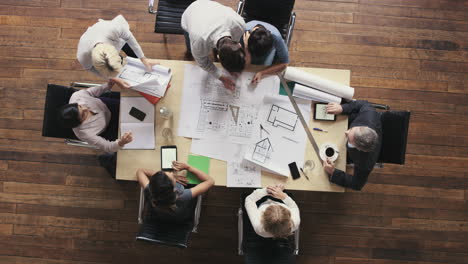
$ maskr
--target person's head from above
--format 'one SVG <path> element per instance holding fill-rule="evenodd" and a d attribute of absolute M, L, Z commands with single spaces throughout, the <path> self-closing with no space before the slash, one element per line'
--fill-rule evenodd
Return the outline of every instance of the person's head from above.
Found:
<path fill-rule="evenodd" d="M 177 197 L 175 190 L 176 181 L 174 173 L 169 171 L 158 171 L 150 178 L 150 182 L 149 184 L 150 190 L 152 197 L 152 202 L 155 207 L 170 209 L 175 209 L 175 204 Z"/>
<path fill-rule="evenodd" d="M 248 39 L 248 49 L 251 55 L 255 57 L 263 57 L 269 53 L 273 46 L 273 38 L 270 31 L 266 29 L 263 25 L 258 24 L 250 31 L 250 35 Z"/>
<path fill-rule="evenodd" d="M 356 126 L 358 127 L 353 127 L 344 132 L 348 139 L 348 143 L 355 147 L 359 150 L 365 152 L 369 152 L 373 150 L 377 146 L 378 142 L 378 136 L 374 129 L 364 126 Z"/>
<path fill-rule="evenodd" d="M 231 73 L 240 73 L 244 70 L 246 61 L 245 60 L 245 52 L 242 47 L 238 42 L 234 41 L 229 37 L 224 37 L 218 40 L 217 46 L 219 59 L 224 69 Z"/>
<path fill-rule="evenodd" d="M 114 46 L 106 43 L 97 43 L 91 52 L 93 66 L 99 74 L 106 78 L 111 78 L 115 77 L 126 63 L 126 58 L 120 55 L 119 51 L 116 50 Z"/>
<path fill-rule="evenodd" d="M 292 225 L 291 212 L 286 208 L 278 204 L 274 204 L 267 207 L 263 214 L 262 221 L 265 230 L 276 238 L 284 238 L 292 234 Z"/>
<path fill-rule="evenodd" d="M 79 126 L 82 122 L 85 113 L 84 108 L 76 103 L 72 103 L 74 104 L 67 104 L 63 106 L 59 109 L 58 115 L 58 119 L 62 126 L 68 128 L 74 128 Z"/>

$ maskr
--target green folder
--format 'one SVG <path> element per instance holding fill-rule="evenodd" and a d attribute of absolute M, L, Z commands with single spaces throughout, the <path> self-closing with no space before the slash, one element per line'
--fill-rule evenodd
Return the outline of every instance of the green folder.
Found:
<path fill-rule="evenodd" d="M 280 95 L 284 95 L 287 96 L 287 94 L 282 84 L 283 83 L 280 83 L 280 87 L 279 92 Z M 287 83 L 287 84 L 291 91 L 291 94 L 294 90 L 294 88 L 295 82 L 291 81 L 290 81 L 288 82 Z"/>
<path fill-rule="evenodd" d="M 193 155 L 189 155 L 188 160 L 188 164 L 193 167 L 198 169 L 208 174 L 209 172 L 210 159 L 209 157 Z M 187 176 L 189 184 L 196 184 L 200 183 L 200 181 L 197 176 L 190 172 L 187 172 Z"/>

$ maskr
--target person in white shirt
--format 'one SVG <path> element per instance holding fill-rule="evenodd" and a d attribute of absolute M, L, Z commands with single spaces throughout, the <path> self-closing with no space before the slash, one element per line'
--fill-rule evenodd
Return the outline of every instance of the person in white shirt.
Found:
<path fill-rule="evenodd" d="M 245 23 L 243 18 L 232 9 L 214 1 L 206 0 L 199 0 L 194 2 L 184 11 L 181 21 L 181 25 L 185 32 L 187 50 L 191 52 L 198 65 L 205 70 L 221 81 L 227 89 L 234 90 L 235 84 L 232 79 L 215 66 L 209 56 L 213 49 L 217 49 L 220 61 L 222 65 L 231 75 L 235 76 L 243 70 L 245 66 L 245 53 L 239 42 L 245 30 Z"/>
<path fill-rule="evenodd" d="M 275 184 L 262 189 L 257 189 L 245 198 L 245 207 L 253 228 L 258 235 L 267 238 L 284 238 L 292 234 L 300 226 L 300 216 L 298 206 L 288 195 L 283 192 L 285 186 L 281 184 Z M 257 207 L 258 200 L 263 200 Z"/>
<path fill-rule="evenodd" d="M 64 127 L 72 128 L 75 135 L 80 139 L 108 153 L 116 152 L 121 147 L 133 140 L 132 133 L 126 133 L 119 139 L 117 139 L 118 123 L 118 117 L 119 113 L 118 109 L 119 101 L 114 99 L 99 97 L 105 92 L 110 90 L 115 83 L 111 80 L 107 83 L 80 90 L 72 94 L 68 104 L 63 106 L 59 111 L 59 119 Z M 111 122 L 113 124 L 112 131 L 107 135 L 103 135 Z M 113 116 L 114 118 L 113 122 L 110 121 Z M 118 101 L 113 103 L 113 100 Z"/>
<path fill-rule="evenodd" d="M 152 66 L 158 63 L 154 60 L 146 58 L 140 46 L 130 30 L 128 22 L 121 14 L 111 20 L 104 20 L 100 19 L 97 23 L 89 27 L 79 40 L 77 52 L 77 59 L 86 70 L 90 71 L 103 78 L 108 79 L 113 79 L 121 88 L 130 88 L 129 84 L 123 80 L 115 77 L 127 61 L 119 53 L 126 44 L 130 47 L 136 57 L 140 59 L 148 71 L 151 71 Z"/>

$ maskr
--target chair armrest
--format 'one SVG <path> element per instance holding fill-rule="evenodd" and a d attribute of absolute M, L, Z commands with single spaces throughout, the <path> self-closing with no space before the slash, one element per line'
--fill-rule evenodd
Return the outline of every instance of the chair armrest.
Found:
<path fill-rule="evenodd" d="M 90 83 L 78 82 L 71 82 L 70 85 L 70 87 L 75 88 L 87 88 L 99 85 L 99 84 Z"/>
<path fill-rule="evenodd" d="M 238 216 L 238 255 L 243 255 L 243 246 L 242 248 L 243 242 L 243 214 L 242 207 L 240 207 L 237 214 Z"/>
<path fill-rule="evenodd" d="M 245 3 L 244 0 L 240 0 L 237 7 L 237 12 L 239 15 L 243 15 L 242 14 L 244 7 Z"/>
<path fill-rule="evenodd" d="M 299 228 L 295 231 L 294 238 L 295 242 L 294 255 L 298 255 L 299 251 L 299 243 L 300 229 L 300 225 Z"/>
<path fill-rule="evenodd" d="M 139 206 L 138 211 L 138 223 L 141 224 L 143 223 L 143 219 L 142 217 L 144 206 L 145 200 L 144 193 L 144 189 L 142 188 L 140 188 Z"/>
<path fill-rule="evenodd" d="M 95 146 L 91 145 L 86 142 L 78 140 L 72 139 L 65 139 L 65 144 L 73 146 L 86 147 L 86 148 L 99 149 Z"/>
<path fill-rule="evenodd" d="M 158 11 L 154 11 L 154 0 L 149 0 L 148 8 L 148 12 L 152 14 L 156 14 L 157 12 Z"/>
<path fill-rule="evenodd" d="M 192 232 L 196 233 L 198 228 L 199 221 L 201 212 L 201 208 L 202 198 L 203 195 L 199 195 L 197 198 L 197 202 L 194 214 L 194 223 L 193 227 Z"/>
<path fill-rule="evenodd" d="M 292 34 L 294 29 L 296 18 L 296 13 L 293 11 L 292 10 L 288 27 L 288 30 L 285 41 L 288 48 L 289 48 L 292 37 Z"/>

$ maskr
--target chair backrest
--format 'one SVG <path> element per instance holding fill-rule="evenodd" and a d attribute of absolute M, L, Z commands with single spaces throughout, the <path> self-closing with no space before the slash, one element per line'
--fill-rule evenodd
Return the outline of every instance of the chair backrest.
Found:
<path fill-rule="evenodd" d="M 291 13 L 294 7 L 295 0 L 245 0 L 245 2 L 241 15 L 245 20 L 247 22 L 254 20 L 258 20 L 266 22 L 275 26 L 279 30 L 282 35 L 283 39 L 285 39 L 289 29 L 289 22 L 291 17 Z"/>
<path fill-rule="evenodd" d="M 177 34 L 183 34 L 183 30 L 181 26 L 181 17 L 186 8 L 196 0 L 158 0 L 158 6 L 156 15 L 155 30 L 156 33 Z"/>
<path fill-rule="evenodd" d="M 386 111 L 384 112 L 380 112 L 381 116 L 382 130 L 382 144 L 381 151 L 379 157 L 378 162 L 384 163 L 405 164 L 405 158 L 408 134 L 410 115 L 410 111 Z"/>
<path fill-rule="evenodd" d="M 43 122 L 42 132 L 42 136 L 47 137 L 51 137 L 69 139 L 77 139 L 75 135 L 71 129 L 63 128 L 60 123 L 58 117 L 58 111 L 63 105 L 68 104 L 70 98 L 73 93 L 77 91 L 76 89 L 64 86 L 52 84 L 48 84 L 45 101 L 44 113 Z"/>
<path fill-rule="evenodd" d="M 191 217 L 182 221 L 172 221 L 166 218 L 162 219 L 158 215 L 152 208 L 149 201 L 142 194 L 140 197 L 140 203 L 144 204 L 143 212 L 144 216 L 141 217 L 143 222 L 136 237 L 137 240 L 141 240 L 167 246 L 182 248 L 187 248 L 190 235 L 191 232 L 196 232 L 197 227 L 200 214 L 202 197 L 200 196 L 191 200 L 189 207 Z M 193 187 L 194 185 L 188 186 Z"/>
<path fill-rule="evenodd" d="M 295 263 L 294 253 L 295 255 L 295 235 L 292 235 L 285 239 L 264 238 L 256 234 L 252 226 L 245 208 L 245 199 L 250 193 L 243 193 L 241 197 L 242 229 L 238 231 L 242 233 L 242 243 L 240 252 L 243 252 L 245 256 L 245 263 Z M 287 194 L 292 198 L 292 194 L 288 192 Z M 298 234 L 297 230 L 295 234 Z"/>

